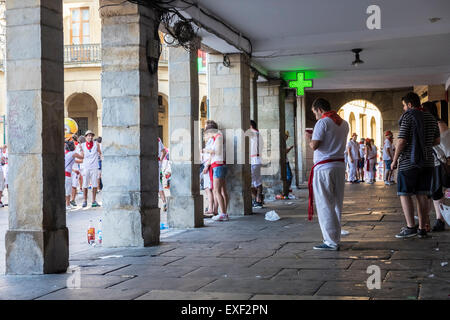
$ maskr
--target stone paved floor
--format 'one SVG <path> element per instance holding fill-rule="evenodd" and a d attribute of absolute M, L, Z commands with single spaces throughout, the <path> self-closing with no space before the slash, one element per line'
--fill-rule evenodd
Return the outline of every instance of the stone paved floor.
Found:
<path fill-rule="evenodd" d="M 265 208 L 250 216 L 234 217 L 228 222 L 207 222 L 205 228 L 193 229 L 163 238 L 160 246 L 144 248 L 96 248 L 72 253 L 70 259 L 71 270 L 81 269 L 81 289 L 67 289 L 68 274 L 33 276 L 0 276 L 0 299 L 7 299 L 236 299 L 240 300 L 277 299 L 450 299 L 450 265 L 442 265 L 450 260 L 450 231 L 433 234 L 432 238 L 399 240 L 393 237 L 404 224 L 399 202 L 395 194 L 395 186 L 387 187 L 379 183 L 373 185 L 346 185 L 346 189 L 343 219 L 343 228 L 350 233 L 343 237 L 341 252 L 319 252 L 312 250 L 312 246 L 322 241 L 317 219 L 313 223 L 307 221 L 306 208 L 307 203 L 305 190 L 296 191 L 297 199 L 269 202 Z M 368 290 L 366 283 L 368 276 L 367 267 L 371 265 L 378 265 L 381 270 L 381 289 Z M 275 209 L 282 219 L 272 223 L 264 220 L 264 212 Z"/>

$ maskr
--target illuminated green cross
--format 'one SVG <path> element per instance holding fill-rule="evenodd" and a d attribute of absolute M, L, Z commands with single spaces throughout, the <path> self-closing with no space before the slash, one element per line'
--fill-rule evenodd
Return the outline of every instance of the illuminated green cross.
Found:
<path fill-rule="evenodd" d="M 304 93 L 304 88 L 309 88 L 313 86 L 312 80 L 305 80 L 305 73 L 303 72 L 297 72 L 297 80 L 291 80 L 289 83 L 289 87 L 292 88 L 296 88 L 297 90 L 297 94 L 298 96 L 302 96 L 306 93 Z"/>

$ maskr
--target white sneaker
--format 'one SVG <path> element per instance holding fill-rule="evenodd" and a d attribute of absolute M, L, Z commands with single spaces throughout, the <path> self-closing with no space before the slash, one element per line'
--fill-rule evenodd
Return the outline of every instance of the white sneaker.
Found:
<path fill-rule="evenodd" d="M 228 221 L 229 219 L 228 214 L 221 214 L 217 215 L 211 218 L 212 220 L 217 221 Z"/>
<path fill-rule="evenodd" d="M 71 206 L 66 206 L 66 211 L 70 211 L 72 208 Z"/>

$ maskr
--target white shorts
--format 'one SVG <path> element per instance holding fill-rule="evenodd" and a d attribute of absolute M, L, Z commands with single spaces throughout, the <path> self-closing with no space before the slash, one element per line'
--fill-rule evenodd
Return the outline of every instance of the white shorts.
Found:
<path fill-rule="evenodd" d="M 98 186 L 98 168 L 93 168 L 95 169 L 84 169 L 83 174 L 82 172 L 83 178 L 83 187 L 84 189 L 89 187 L 90 183 L 93 188 L 97 188 Z"/>
<path fill-rule="evenodd" d="M 72 192 L 72 178 L 70 177 L 65 176 L 65 196 L 70 196 Z"/>
<path fill-rule="evenodd" d="M 209 171 L 205 174 L 203 174 L 203 182 L 204 180 L 203 185 L 204 189 L 211 189 L 211 182 L 210 178 Z"/>
<path fill-rule="evenodd" d="M 74 188 L 78 188 L 79 186 L 79 174 L 77 174 L 74 172 L 71 173 L 72 187 Z"/>
<path fill-rule="evenodd" d="M 251 165 L 251 173 L 252 187 L 255 188 L 260 187 L 258 186 L 262 185 L 261 168 L 261 164 L 255 164 Z"/>

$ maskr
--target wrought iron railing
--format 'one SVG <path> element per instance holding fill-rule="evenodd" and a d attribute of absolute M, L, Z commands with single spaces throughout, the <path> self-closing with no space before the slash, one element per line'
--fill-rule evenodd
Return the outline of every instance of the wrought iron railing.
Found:
<path fill-rule="evenodd" d="M 64 64 L 82 64 L 101 63 L 101 44 L 84 44 L 82 45 L 64 45 Z"/>

